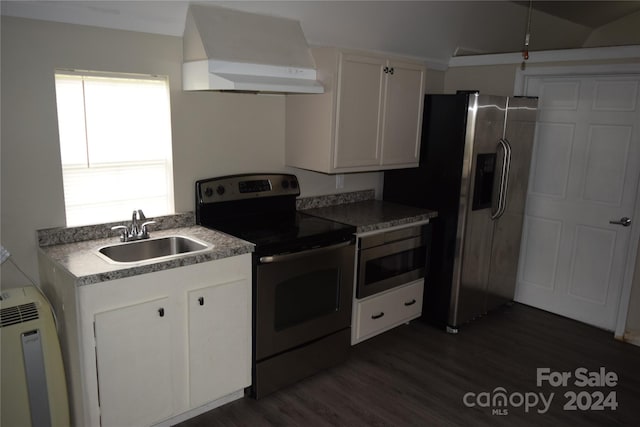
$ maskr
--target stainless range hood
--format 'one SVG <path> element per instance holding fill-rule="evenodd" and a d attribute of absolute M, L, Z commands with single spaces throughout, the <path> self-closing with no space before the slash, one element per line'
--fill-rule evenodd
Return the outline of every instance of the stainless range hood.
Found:
<path fill-rule="evenodd" d="M 210 5 L 189 5 L 183 41 L 183 90 L 192 91 L 208 90 L 289 93 L 323 93 L 324 89 L 316 79 L 315 63 L 299 23 L 295 20 L 243 12 Z"/>

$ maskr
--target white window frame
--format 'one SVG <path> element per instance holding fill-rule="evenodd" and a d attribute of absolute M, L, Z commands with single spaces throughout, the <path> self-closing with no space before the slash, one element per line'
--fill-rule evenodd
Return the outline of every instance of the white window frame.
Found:
<path fill-rule="evenodd" d="M 56 86 L 61 79 L 78 80 L 83 82 L 82 102 L 83 106 L 79 120 L 84 120 L 84 124 L 76 126 L 84 126 L 84 142 L 86 153 L 86 160 L 81 163 L 71 164 L 64 164 L 63 141 L 64 127 L 59 116 L 59 131 L 65 203 L 65 215 L 67 226 L 76 226 L 117 221 L 129 218 L 132 210 L 142 209 L 148 217 L 166 215 L 175 213 L 174 197 L 170 99 L 169 81 L 166 76 L 95 72 L 79 70 L 55 69 Z M 122 150 L 122 156 L 115 154 L 108 155 L 111 159 L 92 157 L 90 141 L 95 143 L 97 138 L 92 139 L 90 129 L 92 125 L 87 123 L 88 111 L 93 108 L 87 100 L 84 81 L 97 82 L 100 78 L 116 82 L 120 79 L 129 84 L 134 80 L 149 82 L 163 82 L 166 90 L 166 112 L 163 108 L 158 114 L 167 116 L 158 118 L 159 127 L 166 126 L 153 140 L 153 144 L 161 143 L 153 146 L 150 140 L 140 142 L 149 146 L 145 151 L 154 154 L 147 159 L 138 154 L 132 159 L 127 159 L 127 150 Z M 60 117 L 61 104 L 58 98 L 57 110 Z M 134 144 L 141 139 L 137 139 L 127 144 Z M 104 123 L 100 120 L 95 123 Z"/>

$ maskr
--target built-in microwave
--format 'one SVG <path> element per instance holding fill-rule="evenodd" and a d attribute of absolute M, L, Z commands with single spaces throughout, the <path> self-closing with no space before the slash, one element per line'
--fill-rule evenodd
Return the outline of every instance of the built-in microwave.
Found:
<path fill-rule="evenodd" d="M 358 238 L 358 271 L 356 291 L 356 297 L 360 299 L 399 286 L 412 282 L 425 276 L 430 246 L 431 229 L 429 224 L 419 224 L 365 235 Z"/>

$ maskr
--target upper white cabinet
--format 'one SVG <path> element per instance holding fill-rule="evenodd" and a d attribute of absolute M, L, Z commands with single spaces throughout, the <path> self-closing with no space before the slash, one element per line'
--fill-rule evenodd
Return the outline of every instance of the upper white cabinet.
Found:
<path fill-rule="evenodd" d="M 346 168 L 379 166 L 381 157 L 382 127 L 385 75 L 383 71 L 387 63 L 383 58 L 348 55 L 341 55 L 336 113 L 335 153 L 334 157 L 333 168 Z M 297 140 L 290 143 L 296 144 Z M 322 172 L 330 172 L 329 169 Z"/>
<path fill-rule="evenodd" d="M 389 61 L 386 82 L 382 146 L 382 165 L 388 168 L 418 166 L 419 157 L 424 95 L 424 84 L 425 68 L 418 64 L 396 61 Z"/>
<path fill-rule="evenodd" d="M 337 173 L 380 170 L 418 166 L 419 156 L 425 74 L 425 67 L 419 63 L 372 54 L 341 51 L 331 48 L 318 48 L 313 50 L 319 77 L 325 87 L 325 93 L 320 95 L 289 95 L 286 99 L 286 165 L 327 173 Z"/>

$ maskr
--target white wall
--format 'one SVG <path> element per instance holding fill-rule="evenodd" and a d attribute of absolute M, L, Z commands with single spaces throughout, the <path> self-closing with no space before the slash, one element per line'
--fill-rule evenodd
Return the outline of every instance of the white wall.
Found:
<path fill-rule="evenodd" d="M 629 308 L 627 315 L 625 330 L 623 336 L 624 340 L 640 346 L 640 249 L 639 247 L 638 256 L 636 259 L 635 272 L 633 281 L 634 282 L 630 297 Z"/>
<path fill-rule="evenodd" d="M 54 80 L 54 70 L 61 67 L 78 69 L 165 75 L 169 76 L 171 95 L 175 201 L 176 212 L 192 211 L 194 207 L 194 183 L 197 179 L 228 174 L 252 172 L 291 171 L 299 176 L 303 196 L 374 188 L 379 195 L 381 173 L 355 174 L 345 176 L 345 189 L 335 190 L 335 176 L 284 168 L 284 96 L 203 92 L 189 93 L 181 91 L 182 38 L 6 17 L 2 16 L 0 29 L 1 33 L 1 242 L 12 254 L 12 260 L 34 280 L 38 281 L 36 229 L 65 226 L 62 179 L 58 141 Z M 2 268 L 2 287 L 10 287 L 16 278 L 5 263 Z M 123 211 L 123 221 L 129 214 Z"/>
<path fill-rule="evenodd" d="M 453 67 L 448 69 L 445 75 L 444 82 L 444 89 L 445 93 L 454 93 L 458 90 L 477 90 L 485 94 L 508 96 L 513 95 L 513 91 L 516 72 L 518 66 L 513 64 L 507 64 L 505 65 L 471 66 L 465 67 Z"/>
<path fill-rule="evenodd" d="M 425 89 L 425 93 L 430 94 L 439 94 L 444 93 L 445 71 L 442 71 L 427 69 L 425 80 L 426 80 Z"/>

